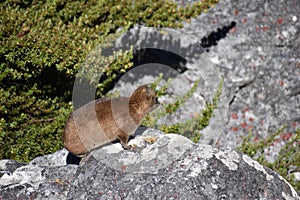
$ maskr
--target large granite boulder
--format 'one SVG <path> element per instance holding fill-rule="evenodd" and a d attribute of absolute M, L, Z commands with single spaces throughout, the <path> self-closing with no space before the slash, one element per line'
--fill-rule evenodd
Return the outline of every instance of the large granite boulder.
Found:
<path fill-rule="evenodd" d="M 37 158 L 27 164 L 18 163 L 14 161 L 4 160 L 0 162 L 2 176 L 0 180 L 0 196 L 2 200 L 19 199 L 271 199 L 300 199 L 294 189 L 279 175 L 273 171 L 264 167 L 246 155 L 233 150 L 221 150 L 205 144 L 195 144 L 185 137 L 174 134 L 165 134 L 153 129 L 142 130 L 143 134 L 130 141 L 130 144 L 134 146 L 133 150 L 124 150 L 119 143 L 111 144 L 91 152 L 88 156 L 82 159 L 79 165 L 66 165 L 67 151 L 61 150 L 55 154 Z"/>
<path fill-rule="evenodd" d="M 299 56 L 300 40 L 300 21 L 299 14 L 300 2 L 276 0 L 272 1 L 263 1 L 223 0 L 218 2 L 216 6 L 184 26 L 180 31 L 198 38 L 200 43 L 208 51 L 208 55 L 213 63 L 218 66 L 223 76 L 228 99 L 229 107 L 224 128 L 224 132 L 218 144 L 224 147 L 238 147 L 241 143 L 241 138 L 251 132 L 258 138 L 265 138 L 276 131 L 284 125 L 286 125 L 284 132 L 285 137 L 279 138 L 270 151 L 265 151 L 274 159 L 281 146 L 286 143 L 286 138 L 290 138 L 300 126 L 300 60 Z M 189 0 L 190 4 L 197 0 Z M 182 0 L 177 2 L 181 4 Z"/>

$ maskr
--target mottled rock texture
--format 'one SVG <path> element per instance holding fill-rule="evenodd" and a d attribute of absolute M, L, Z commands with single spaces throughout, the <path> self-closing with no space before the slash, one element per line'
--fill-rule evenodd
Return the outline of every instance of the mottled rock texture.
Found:
<path fill-rule="evenodd" d="M 142 135 L 138 136 L 129 143 L 136 146 L 133 151 L 124 150 L 118 142 L 93 151 L 81 161 L 80 165 L 62 165 L 67 152 L 63 150 L 55 154 L 39 158 L 26 165 L 22 166 L 16 162 L 2 160 L 0 164 L 3 175 L 0 179 L 1 186 L 0 195 L 2 199 L 133 199 L 271 199 L 300 199 L 294 189 L 281 177 L 269 169 L 264 167 L 249 157 L 233 150 L 219 150 L 211 146 L 202 144 L 195 144 L 183 136 L 172 134 L 166 135 L 152 129 L 146 129 Z M 57 166 L 51 160 L 58 160 Z M 153 141 L 148 143 L 145 141 Z"/>

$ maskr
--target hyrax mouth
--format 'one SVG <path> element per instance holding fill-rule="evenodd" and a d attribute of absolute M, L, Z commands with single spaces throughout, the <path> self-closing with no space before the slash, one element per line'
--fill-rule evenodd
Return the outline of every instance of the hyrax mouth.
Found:
<path fill-rule="evenodd" d="M 158 101 L 158 97 L 155 97 L 155 104 L 158 104 L 159 106 L 160 102 Z"/>

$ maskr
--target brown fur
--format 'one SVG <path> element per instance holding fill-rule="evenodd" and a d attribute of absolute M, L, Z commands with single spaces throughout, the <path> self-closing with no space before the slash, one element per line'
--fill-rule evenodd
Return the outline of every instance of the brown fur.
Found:
<path fill-rule="evenodd" d="M 124 97 L 109 99 L 99 99 L 88 103 L 71 113 L 66 123 L 63 138 L 63 143 L 66 149 L 67 149 L 75 155 L 82 156 L 94 149 L 111 142 L 116 139 L 119 139 L 124 148 L 128 148 L 128 139 L 135 131 L 147 113 L 151 111 L 157 107 L 159 103 L 158 103 L 155 92 L 150 87 L 150 85 L 142 85 L 134 91 L 130 98 Z"/>

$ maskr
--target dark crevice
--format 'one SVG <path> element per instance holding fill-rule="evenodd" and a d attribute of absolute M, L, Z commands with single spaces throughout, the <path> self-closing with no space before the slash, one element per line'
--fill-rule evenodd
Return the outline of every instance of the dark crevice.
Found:
<path fill-rule="evenodd" d="M 294 92 L 292 92 L 287 96 L 294 97 L 300 95 L 300 88 L 293 89 Z"/>
<path fill-rule="evenodd" d="M 79 164 L 82 159 L 81 157 L 77 157 L 77 156 L 69 152 L 66 159 L 66 163 L 68 164 L 72 164 L 79 165 Z"/>
<path fill-rule="evenodd" d="M 229 101 L 229 105 L 232 105 L 233 101 L 234 102 L 237 95 L 242 89 L 250 85 L 255 81 L 253 79 L 252 81 L 245 83 L 239 86 L 238 87 L 237 91 L 235 92 L 230 102 Z"/>
<path fill-rule="evenodd" d="M 238 92 L 239 91 L 248 86 L 254 82 L 254 80 L 250 80 L 252 81 L 247 82 L 242 85 L 241 84 L 238 88 Z"/>
<path fill-rule="evenodd" d="M 229 105 L 232 105 L 235 100 L 236 96 L 236 94 L 234 94 L 234 95 L 229 103 Z"/>
<path fill-rule="evenodd" d="M 174 71 L 175 72 L 170 74 L 164 75 L 171 78 L 175 78 L 179 72 L 180 73 L 184 73 L 187 69 L 186 65 L 185 67 L 187 61 L 185 59 L 178 55 L 169 51 L 164 50 L 160 49 L 150 48 L 142 48 L 144 49 L 139 49 L 134 51 L 133 54 L 133 59 L 131 59 L 132 64 L 133 62 L 133 67 L 129 69 L 128 69 L 124 72 L 115 71 L 113 72 L 117 75 L 114 81 L 103 90 L 103 94 L 105 94 L 111 90 L 116 84 L 123 75 L 134 68 L 145 64 L 152 64 L 152 68 L 144 68 L 143 73 L 139 74 L 139 77 L 135 77 L 134 80 L 140 79 L 141 78 L 146 75 L 154 75 L 154 73 L 158 77 L 161 72 L 160 68 L 155 64 L 157 64 L 169 66 L 171 68 L 177 71 L 177 73 Z M 100 78 L 99 82 L 102 83 L 101 82 L 105 81 L 108 77 L 107 75 L 103 74 Z"/>
<path fill-rule="evenodd" d="M 209 48 L 213 46 L 216 46 L 218 42 L 219 41 L 224 38 L 225 38 L 227 34 L 230 30 L 236 26 L 236 22 L 234 21 L 232 21 L 231 24 L 228 25 L 221 28 L 218 28 L 217 31 L 214 31 L 208 35 L 208 36 L 201 39 L 201 46 L 204 48 L 209 52 Z"/>
<path fill-rule="evenodd" d="M 164 65 L 166 65 L 172 68 L 178 72 L 178 73 L 182 73 L 186 71 L 187 67 L 185 66 L 187 61 L 182 57 L 172 52 L 160 49 L 152 48 L 145 48 L 137 50 L 134 53 L 134 59 L 132 60 L 134 64 L 134 66 L 137 66 L 149 63 L 158 63 Z"/>

